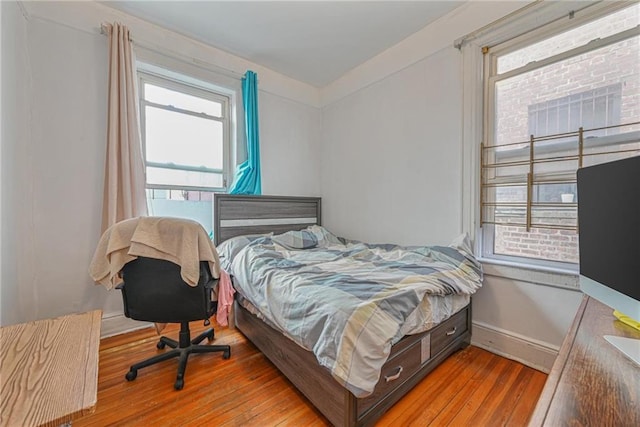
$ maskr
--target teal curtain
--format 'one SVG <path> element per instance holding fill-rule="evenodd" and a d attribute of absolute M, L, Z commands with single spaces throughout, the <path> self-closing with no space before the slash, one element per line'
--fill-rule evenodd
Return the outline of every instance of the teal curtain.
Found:
<path fill-rule="evenodd" d="M 242 80 L 242 95 L 245 114 L 245 125 L 247 148 L 247 159 L 237 167 L 234 181 L 229 193 L 232 194 L 240 194 L 261 195 L 261 184 L 260 162 L 259 145 L 259 128 L 257 76 L 255 72 L 248 70 Z"/>

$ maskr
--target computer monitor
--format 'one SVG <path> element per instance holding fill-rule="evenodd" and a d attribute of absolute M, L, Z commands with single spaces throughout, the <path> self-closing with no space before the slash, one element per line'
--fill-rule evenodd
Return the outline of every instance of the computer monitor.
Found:
<path fill-rule="evenodd" d="M 640 156 L 629 158 L 579 169 L 577 175 L 580 273 L 579 281 L 582 291 L 640 323 Z M 619 337 L 605 336 L 607 340 L 640 365 L 640 340 Z"/>

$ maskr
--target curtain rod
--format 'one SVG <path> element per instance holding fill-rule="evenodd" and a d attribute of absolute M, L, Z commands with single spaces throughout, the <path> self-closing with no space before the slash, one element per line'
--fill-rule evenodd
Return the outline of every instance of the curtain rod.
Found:
<path fill-rule="evenodd" d="M 523 7 L 512 12 L 490 23 L 459 38 L 454 41 L 454 48 L 460 50 L 468 42 L 482 35 L 488 31 L 507 23 L 524 13 L 528 13 L 531 8 L 538 7 L 542 0 L 536 0 L 533 2 L 528 4 Z"/>
<path fill-rule="evenodd" d="M 143 49 L 169 58 L 178 60 L 189 63 L 209 71 L 214 71 L 229 77 L 240 80 L 244 77 L 244 75 L 233 70 L 195 58 L 186 56 L 179 53 L 165 50 L 151 44 L 145 43 L 141 43 L 130 36 L 128 40 L 135 45 Z M 109 26 L 112 24 L 102 23 L 100 27 L 100 33 L 106 36 L 109 35 Z"/>

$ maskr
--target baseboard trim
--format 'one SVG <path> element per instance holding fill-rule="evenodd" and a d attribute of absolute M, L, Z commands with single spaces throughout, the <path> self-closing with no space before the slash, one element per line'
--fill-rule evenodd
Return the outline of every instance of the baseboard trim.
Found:
<path fill-rule="evenodd" d="M 525 365 L 549 374 L 560 349 L 547 343 L 534 340 L 530 338 L 483 323 L 474 321 L 472 325 L 472 345 L 479 347 L 496 354 L 519 362 Z"/>
<path fill-rule="evenodd" d="M 480 322 L 474 321 L 472 325 L 472 337 L 471 344 L 491 352 L 518 362 L 543 372 L 549 373 L 560 349 L 546 343 L 537 341 L 527 337 Z M 153 326 L 152 323 L 132 320 L 119 313 L 109 313 L 102 316 L 101 339 Z"/>
<path fill-rule="evenodd" d="M 126 317 L 121 313 L 108 313 L 103 315 L 101 325 L 101 338 L 104 338 L 121 334 L 153 326 L 153 324 L 148 322 L 135 321 Z"/>

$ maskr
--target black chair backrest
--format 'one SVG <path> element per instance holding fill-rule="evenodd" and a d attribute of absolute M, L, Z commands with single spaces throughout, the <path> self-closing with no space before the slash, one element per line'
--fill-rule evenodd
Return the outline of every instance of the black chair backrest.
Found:
<path fill-rule="evenodd" d="M 143 257 L 140 257 L 124 265 L 122 272 L 124 282 L 121 287 L 124 305 L 125 316 L 136 320 L 166 323 L 178 323 L 197 320 L 208 319 L 215 311 L 215 303 L 211 301 L 211 291 L 217 280 L 212 278 L 207 262 L 200 262 L 200 278 L 197 286 L 193 287 L 184 282 L 180 274 L 180 266 L 169 261 Z"/>

